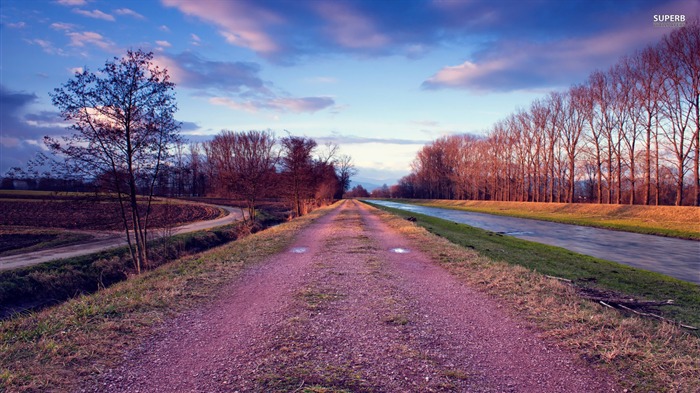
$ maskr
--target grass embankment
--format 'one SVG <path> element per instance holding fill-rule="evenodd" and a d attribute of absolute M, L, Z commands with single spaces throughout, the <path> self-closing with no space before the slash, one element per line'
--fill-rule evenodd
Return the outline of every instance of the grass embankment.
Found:
<path fill-rule="evenodd" d="M 637 392 L 700 392 L 700 338 L 674 325 L 623 314 L 581 297 L 579 288 L 548 277 L 544 274 L 570 278 L 579 286 L 623 293 L 628 297 L 641 297 L 660 300 L 673 299 L 677 302 L 673 307 L 664 306 L 666 315 L 697 326 L 700 316 L 700 287 L 679 280 L 576 254 L 562 249 L 533 243 L 426 216 L 374 205 L 391 213 L 380 212 L 382 219 L 412 239 L 429 255 L 461 280 L 498 298 L 501 304 L 511 308 L 530 321 L 548 338 L 576 353 L 586 362 L 598 365 L 619 378 L 623 386 Z M 416 226 L 401 217 L 413 216 L 417 218 Z"/>
<path fill-rule="evenodd" d="M 22 268 L 0 271 L 0 318 L 5 318 L 18 311 L 54 305 L 79 294 L 88 294 L 122 281 L 135 273 L 127 247 L 124 246 L 89 255 L 52 261 Z M 149 242 L 150 248 L 150 261 L 146 269 L 152 269 L 181 257 L 204 251 L 221 245 L 280 222 L 280 217 L 261 211 L 259 217 L 260 221 L 254 226 L 241 222 L 206 230 L 166 237 Z"/>
<path fill-rule="evenodd" d="M 94 237 L 85 233 L 80 233 L 55 230 L 51 230 L 31 228 L 7 228 L 0 227 L 0 257 L 8 256 L 62 246 L 68 245 L 90 240 Z"/>
<path fill-rule="evenodd" d="M 55 307 L 0 322 L 0 391 L 27 392 L 42 391 L 70 391 L 98 376 L 103 371 L 118 363 L 126 350 L 133 347 L 160 322 L 184 310 L 197 306 L 215 297 L 218 290 L 240 274 L 242 269 L 283 250 L 298 231 L 329 210 L 325 207 L 306 216 L 197 255 L 186 257 L 88 296 L 80 296 Z"/>
<path fill-rule="evenodd" d="M 647 234 L 688 239 L 700 240 L 700 208 L 689 206 L 651 206 L 629 205 L 579 204 L 553 203 L 514 202 L 444 200 L 423 200 L 403 199 L 392 201 L 459 210 L 542 220 Z"/>

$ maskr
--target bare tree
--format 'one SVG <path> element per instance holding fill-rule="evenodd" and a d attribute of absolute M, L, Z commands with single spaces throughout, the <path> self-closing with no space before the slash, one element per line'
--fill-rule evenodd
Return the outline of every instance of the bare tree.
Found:
<path fill-rule="evenodd" d="M 128 51 L 125 57 L 106 62 L 104 67 L 95 74 L 86 69 L 51 94 L 53 104 L 59 109 L 63 118 L 72 123 L 72 135 L 58 139 L 46 137 L 45 142 L 52 152 L 65 158 L 75 171 L 85 173 L 93 178 L 108 175 L 113 191 L 117 194 L 126 237 L 133 262 L 138 273 L 148 264 L 147 242 L 148 238 L 149 219 L 156 181 L 165 161 L 170 158 L 170 147 L 180 139 L 177 133 L 179 126 L 172 117 L 177 109 L 173 91 L 175 86 L 169 79 L 167 71 L 153 64 L 153 54 L 139 51 Z M 139 202 L 139 193 L 145 196 L 145 205 Z M 133 226 L 133 238 L 130 230 Z"/>
<path fill-rule="evenodd" d="M 234 196 L 245 200 L 249 217 L 253 222 L 256 217 L 256 203 L 259 198 L 266 193 L 271 186 L 276 165 L 280 156 L 275 150 L 276 139 L 272 133 L 268 131 L 233 132 L 224 130 L 213 139 L 209 144 L 211 165 L 215 168 L 217 179 L 223 183 L 229 192 Z"/>
<path fill-rule="evenodd" d="M 351 178 L 357 174 L 357 170 L 353 164 L 351 156 L 347 155 L 341 155 L 335 161 L 335 166 L 338 178 L 339 178 L 341 191 L 341 198 L 343 193 L 347 192 L 350 188 Z"/>
<path fill-rule="evenodd" d="M 281 139 L 282 150 L 282 154 L 280 162 L 282 167 L 282 177 L 286 183 L 285 192 L 291 200 L 296 218 L 303 215 L 308 211 L 308 200 L 314 196 L 313 178 L 314 172 L 314 165 L 312 153 L 318 144 L 312 138 L 289 136 Z"/>

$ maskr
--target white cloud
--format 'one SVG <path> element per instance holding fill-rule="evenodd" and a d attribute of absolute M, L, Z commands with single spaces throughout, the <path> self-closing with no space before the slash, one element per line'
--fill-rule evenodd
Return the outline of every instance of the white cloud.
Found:
<path fill-rule="evenodd" d="M 46 40 L 38 39 L 34 39 L 32 40 L 25 40 L 28 44 L 39 46 L 45 53 L 55 55 L 55 54 L 60 55 L 65 55 L 65 53 L 62 49 L 54 47 L 52 42 Z"/>
<path fill-rule="evenodd" d="M 172 47 L 172 44 L 167 41 L 163 40 L 159 40 L 155 43 L 161 47 Z"/>
<path fill-rule="evenodd" d="M 16 23 L 10 23 L 6 25 L 7 27 L 17 29 L 21 29 L 27 26 L 25 22 L 18 22 Z"/>
<path fill-rule="evenodd" d="M 49 27 L 55 30 L 67 31 L 74 30 L 77 26 L 73 24 L 57 22 L 58 23 L 52 23 Z"/>
<path fill-rule="evenodd" d="M 85 5 L 87 4 L 87 0 L 57 0 L 57 3 L 61 5 L 68 6 L 80 6 Z"/>
<path fill-rule="evenodd" d="M 118 15 L 125 16 L 129 16 L 133 17 L 137 19 L 144 19 L 146 18 L 142 15 L 128 8 L 123 8 L 119 9 L 116 9 L 114 12 Z"/>
<path fill-rule="evenodd" d="M 110 41 L 98 33 L 92 32 L 72 32 L 67 34 L 71 41 L 70 46 L 83 47 L 89 44 L 96 46 L 105 50 L 112 50 L 114 47 L 114 43 Z"/>
<path fill-rule="evenodd" d="M 74 9 L 73 12 L 84 16 L 96 19 L 98 19 L 110 21 L 115 21 L 115 19 L 112 15 L 108 14 L 96 9 L 91 11 L 79 9 Z"/>
<path fill-rule="evenodd" d="M 171 31 L 169 27 L 165 25 L 161 25 L 158 29 L 164 32 L 169 32 Z"/>

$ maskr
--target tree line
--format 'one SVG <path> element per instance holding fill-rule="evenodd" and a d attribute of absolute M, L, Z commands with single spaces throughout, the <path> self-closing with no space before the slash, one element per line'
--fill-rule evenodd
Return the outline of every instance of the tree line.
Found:
<path fill-rule="evenodd" d="M 677 205 L 700 205 L 700 175 L 699 171 L 700 125 L 700 24 L 695 20 L 663 37 L 661 41 L 620 60 L 606 71 L 595 71 L 583 82 L 563 91 L 554 91 L 535 101 L 526 109 L 520 109 L 493 125 L 484 136 L 466 134 L 441 137 L 420 150 L 412 164 L 412 172 L 391 188 L 390 195 L 395 197 L 550 202 L 587 202 L 612 204 Z"/>
<path fill-rule="evenodd" d="M 313 138 L 289 135 L 278 139 L 271 131 L 236 131 L 223 130 L 209 141 L 178 147 L 174 162 L 163 175 L 163 192 L 173 196 L 210 196 L 230 198 L 245 201 L 250 219 L 255 219 L 255 204 L 262 199 L 273 199 L 287 201 L 294 217 L 304 215 L 312 209 L 343 197 L 350 184 L 350 179 L 356 172 L 350 156 L 339 154 L 337 145 L 331 144 L 319 146 Z"/>
<path fill-rule="evenodd" d="M 289 135 L 278 139 L 271 131 L 222 131 L 207 142 L 188 144 L 179 133 L 180 125 L 173 117 L 177 109 L 174 92 L 175 86 L 166 70 L 153 63 L 153 53 L 129 50 L 124 57 L 111 60 L 95 73 L 86 68 L 51 93 L 52 102 L 64 120 L 71 124 L 69 134 L 60 138 L 45 137 L 44 143 L 51 155 L 39 154 L 24 168 L 12 168 L 2 181 L 2 188 L 46 186 L 63 191 L 83 191 L 88 188 L 107 193 L 118 201 L 121 219 L 131 258 L 137 273 L 149 265 L 150 254 L 148 244 L 150 225 L 149 220 L 155 196 L 215 196 L 245 201 L 249 222 L 254 224 L 256 217 L 256 205 L 262 197 L 289 202 L 292 217 L 301 216 L 314 208 L 340 198 L 348 188 L 355 169 L 349 156 L 338 154 L 338 146 L 330 144 L 321 149 L 312 138 Z"/>

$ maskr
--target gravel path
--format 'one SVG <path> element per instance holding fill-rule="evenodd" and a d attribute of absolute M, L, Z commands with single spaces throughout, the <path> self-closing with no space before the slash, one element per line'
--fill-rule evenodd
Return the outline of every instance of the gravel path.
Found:
<path fill-rule="evenodd" d="M 122 366 L 105 373 L 99 383 L 85 391 L 132 392 L 256 392 L 283 391 L 421 392 L 615 392 L 609 378 L 583 365 L 571 355 L 542 340 L 519 319 L 510 315 L 490 298 L 462 284 L 415 249 L 409 241 L 385 225 L 365 206 L 353 201 L 347 201 L 300 233 L 288 251 L 277 255 L 249 270 L 224 290 L 219 300 L 207 308 L 193 311 L 167 323 L 140 347 L 127 355 Z"/>

